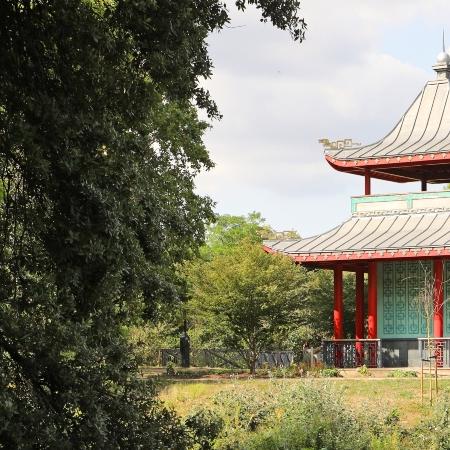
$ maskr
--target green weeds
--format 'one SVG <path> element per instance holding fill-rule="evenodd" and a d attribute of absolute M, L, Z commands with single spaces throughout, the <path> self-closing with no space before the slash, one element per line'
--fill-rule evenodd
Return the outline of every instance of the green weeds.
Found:
<path fill-rule="evenodd" d="M 393 378 L 413 378 L 417 377 L 417 372 L 412 370 L 393 369 L 387 376 Z"/>
<path fill-rule="evenodd" d="M 368 368 L 365 364 L 363 365 L 357 369 L 357 372 L 361 375 L 367 377 L 372 375 L 371 371 Z"/>

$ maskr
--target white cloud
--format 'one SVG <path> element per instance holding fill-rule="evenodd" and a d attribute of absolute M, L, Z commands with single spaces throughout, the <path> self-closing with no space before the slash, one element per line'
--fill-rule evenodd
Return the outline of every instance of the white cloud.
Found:
<path fill-rule="evenodd" d="M 206 83 L 225 117 L 208 133 L 206 141 L 217 167 L 198 178 L 198 190 L 217 200 L 217 210 L 221 213 L 244 214 L 252 210 L 261 211 L 270 224 L 280 229 L 296 228 L 305 236 L 333 227 L 349 215 L 349 196 L 361 194 L 363 182 L 359 177 L 336 172 L 324 161 L 322 149 L 316 140 L 322 137 L 336 138 L 353 137 L 356 141 L 366 143 L 381 137 L 392 128 L 427 80 L 435 76 L 430 68 L 418 67 L 398 59 L 383 48 L 382 35 L 394 27 L 406 25 L 418 17 L 431 23 L 444 12 L 450 13 L 450 6 L 441 1 L 373 1 L 349 0 L 345 2 L 309 1 L 303 3 L 303 12 L 309 28 L 305 42 L 299 45 L 290 41 L 288 34 L 275 30 L 270 24 L 261 24 L 254 10 L 236 16 L 231 26 L 246 26 L 227 29 L 210 39 L 210 50 L 216 66 L 213 78 Z M 377 182 L 378 189 L 385 191 L 404 191 L 412 187 Z M 429 67 L 434 61 L 436 48 L 431 48 L 429 58 Z M 411 28 L 412 45 L 417 37 Z"/>

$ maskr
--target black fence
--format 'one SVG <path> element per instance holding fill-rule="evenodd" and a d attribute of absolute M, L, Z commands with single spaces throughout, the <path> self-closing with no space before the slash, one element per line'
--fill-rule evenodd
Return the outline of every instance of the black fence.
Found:
<path fill-rule="evenodd" d="M 381 367 L 381 348 L 379 339 L 338 339 L 336 340 L 324 340 L 322 344 L 322 353 L 323 363 L 327 366 L 341 368 L 355 368 L 364 365 L 371 368 Z"/>
<path fill-rule="evenodd" d="M 244 353 L 232 350 L 224 349 L 193 349 L 190 354 L 190 360 L 191 366 L 200 367 L 242 368 L 246 368 L 246 361 Z M 294 361 L 294 351 L 264 351 L 259 354 L 256 363 L 256 368 L 266 367 L 270 368 L 279 367 L 289 367 Z M 159 356 L 159 365 L 166 366 L 168 362 L 172 362 L 176 365 L 181 365 L 181 354 L 179 349 L 161 349 Z"/>

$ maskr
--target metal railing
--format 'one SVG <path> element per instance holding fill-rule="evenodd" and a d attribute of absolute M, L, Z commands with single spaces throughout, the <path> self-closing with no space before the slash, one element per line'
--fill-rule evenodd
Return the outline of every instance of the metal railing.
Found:
<path fill-rule="evenodd" d="M 242 368 L 246 367 L 245 353 L 227 349 L 191 349 L 190 354 L 191 365 L 197 367 L 214 367 L 237 368 Z M 259 353 L 256 363 L 256 368 L 260 368 L 266 366 L 270 368 L 279 367 L 289 367 L 294 361 L 295 353 L 291 350 L 285 351 L 263 351 Z M 176 348 L 170 349 L 161 349 L 159 356 L 159 365 L 166 366 L 169 360 L 177 365 L 181 364 L 181 354 L 180 349 Z"/>
<path fill-rule="evenodd" d="M 450 367 L 450 337 L 439 337 L 437 338 L 433 337 L 431 338 L 418 338 L 419 346 L 419 353 L 422 360 L 426 360 L 432 358 L 436 358 L 438 368 Z"/>
<path fill-rule="evenodd" d="M 381 343 L 380 339 L 337 339 L 335 340 L 323 340 L 322 345 L 323 361 L 325 365 L 332 367 L 345 368 L 353 368 L 365 365 L 371 368 L 381 367 Z"/>

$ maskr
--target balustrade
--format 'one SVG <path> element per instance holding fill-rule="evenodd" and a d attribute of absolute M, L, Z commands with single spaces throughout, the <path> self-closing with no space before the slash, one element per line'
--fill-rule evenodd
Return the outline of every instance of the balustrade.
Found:
<path fill-rule="evenodd" d="M 374 368 L 381 367 L 381 350 L 380 339 L 338 339 L 334 340 L 324 340 L 322 344 L 323 360 L 324 364 L 328 366 L 343 368 L 353 368 L 365 365 L 370 368 Z"/>

